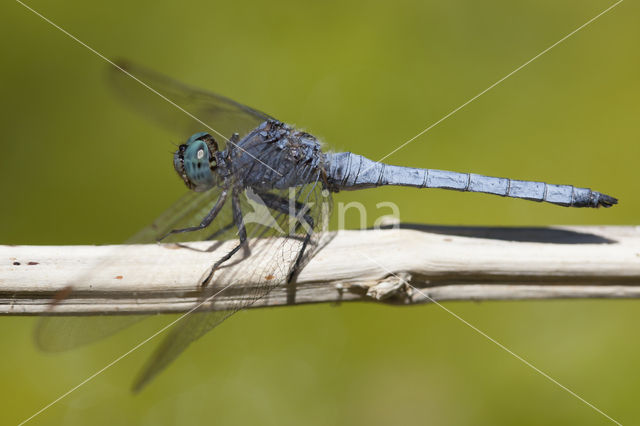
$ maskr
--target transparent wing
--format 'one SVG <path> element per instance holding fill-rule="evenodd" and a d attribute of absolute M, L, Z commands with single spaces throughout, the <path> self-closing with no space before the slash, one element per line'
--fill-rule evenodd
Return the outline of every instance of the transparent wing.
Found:
<path fill-rule="evenodd" d="M 225 142 L 220 137 L 228 138 L 235 132 L 243 136 L 263 122 L 271 117 L 264 113 L 243 105 L 223 96 L 186 85 L 149 69 L 124 61 L 118 61 L 117 65 L 174 103 L 173 105 L 116 67 L 109 67 L 109 79 L 116 92 L 130 105 L 143 114 L 168 130 L 176 132 L 182 137 L 201 131 L 208 131 L 220 142 Z"/>
<path fill-rule="evenodd" d="M 250 277 L 241 282 L 232 273 L 225 273 L 225 264 L 214 276 L 213 281 L 203 292 L 193 312 L 185 316 L 169 330 L 168 334 L 156 350 L 134 383 L 134 389 L 139 390 L 165 368 L 194 341 L 201 337 L 234 313 L 249 306 L 267 295 L 275 288 L 286 282 L 305 243 L 307 253 L 298 266 L 302 266 L 307 258 L 313 254 L 318 246 L 320 234 L 315 232 L 323 229 L 331 209 L 331 200 L 327 192 L 322 190 L 322 185 L 317 183 L 296 188 L 292 193 L 276 190 L 263 194 L 255 194 L 248 189 L 241 198 L 241 207 L 249 240 L 250 256 L 242 259 L 242 269 L 251 271 Z M 66 350 L 104 338 L 148 316 L 120 316 L 74 317 L 50 316 L 41 318 L 36 328 L 35 339 L 41 348 L 48 351 Z M 204 193 L 189 192 L 150 225 L 131 238 L 128 243 L 144 243 L 153 242 L 171 230 L 197 224 L 211 208 L 219 195 L 219 191 L 214 190 Z M 208 229 L 195 233 L 178 234 L 170 238 L 176 241 L 236 238 L 236 230 L 231 221 L 231 208 L 229 202 Z M 296 202 L 293 216 L 276 207 L 276 200 L 283 200 L 288 204 L 292 198 Z M 204 273 L 211 265 L 203 265 Z M 90 279 L 89 275 L 78 279 Z"/>
<path fill-rule="evenodd" d="M 107 337 L 148 317 L 148 315 L 59 316 L 55 314 L 56 309 L 64 303 L 64 299 L 53 301 L 49 316 L 40 317 L 34 332 L 35 343 L 41 349 L 50 353 L 72 349 Z M 197 193 L 190 191 L 182 197 L 151 224 L 126 241 L 125 244 L 135 244 L 154 243 L 171 230 L 196 225 L 208 213 L 220 194 L 220 190 L 214 189 L 207 192 Z M 199 232 L 172 235 L 165 241 L 190 241 L 203 240 L 213 237 L 218 240 L 235 237 L 234 229 L 230 227 L 225 228 L 225 224 L 232 223 L 230 206 L 225 205 L 218 217 L 207 229 Z M 67 298 L 79 283 L 89 281 L 92 273 L 75 278 L 64 290 Z M 113 261 L 106 257 L 95 269 L 96 271 L 109 266 Z"/>
<path fill-rule="evenodd" d="M 146 316 L 128 315 L 126 316 L 48 316 L 39 318 L 34 331 L 34 337 L 37 347 L 46 352 L 58 352 L 68 350 L 89 344 L 112 335 L 148 317 Z"/>
<path fill-rule="evenodd" d="M 315 184 L 299 187 L 291 194 L 281 191 L 256 194 L 248 190 L 243 193 L 240 209 L 245 219 L 251 256 L 241 259 L 243 272 L 250 271 L 249 278 L 244 273 L 242 278 L 233 275 L 238 269 L 223 267 L 233 263 L 234 257 L 217 271 L 211 284 L 204 290 L 192 313 L 184 316 L 169 332 L 135 382 L 135 389 L 140 389 L 175 359 L 187 346 L 233 314 L 266 296 L 275 288 L 287 282 L 295 266 L 301 266 L 300 254 L 305 247 L 310 254 L 315 250 L 317 240 L 312 237 L 314 230 L 321 229 L 330 209 L 328 194 L 318 182 L 319 172 Z M 236 132 L 242 136 L 270 117 L 263 113 L 242 105 L 222 96 L 192 88 L 149 70 L 129 64 L 120 63 L 126 70 L 195 117 L 190 116 L 119 70 L 111 70 L 111 81 L 121 95 L 132 105 L 163 125 L 180 132 L 181 136 L 198 131 L 207 130 L 227 137 Z M 36 329 L 35 338 L 39 346 L 46 350 L 60 350 L 69 349 L 107 336 L 146 317 L 142 316 L 82 318 L 49 316 L 42 318 Z M 197 225 L 210 210 L 221 192 L 215 189 L 207 192 L 187 194 L 149 226 L 130 239 L 127 243 L 152 243 L 171 230 Z M 211 225 L 200 231 L 172 235 L 164 241 L 170 242 L 233 238 L 237 235 L 233 220 L 230 200 Z M 90 273 L 69 284 L 72 292 L 75 284 L 90 279 Z M 292 197 L 294 201 L 293 213 L 283 208 Z M 52 303 L 52 316 L 56 308 L 65 302 L 63 298 Z M 203 265 L 204 274 L 212 265 Z"/>
<path fill-rule="evenodd" d="M 243 277 L 243 282 L 238 277 L 224 271 L 216 271 L 212 282 L 206 289 L 192 312 L 182 316 L 158 347 L 134 383 L 133 391 L 138 391 L 163 370 L 194 341 L 198 339 L 236 312 L 252 305 L 258 300 L 268 296 L 272 290 L 286 283 L 295 266 L 300 266 L 316 251 L 321 234 L 315 232 L 323 229 L 331 207 L 328 191 L 323 191 L 322 184 L 317 183 L 297 188 L 293 192 L 277 191 L 261 194 L 246 192 L 242 198 L 242 210 L 252 255 L 242 260 L 242 271 L 251 271 L 250 278 Z M 275 204 L 283 200 L 285 207 L 292 198 L 295 212 L 292 216 L 284 209 Z M 296 263 L 304 247 L 306 256 Z"/>

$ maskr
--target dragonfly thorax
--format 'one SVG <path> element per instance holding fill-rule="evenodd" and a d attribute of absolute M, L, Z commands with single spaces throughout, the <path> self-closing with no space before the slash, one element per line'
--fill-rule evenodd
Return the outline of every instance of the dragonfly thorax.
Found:
<path fill-rule="evenodd" d="M 186 184 L 188 188 L 197 192 L 202 192 L 208 190 L 217 185 L 219 178 L 217 171 L 220 152 L 217 144 L 214 138 L 206 132 L 201 132 L 193 135 L 187 140 L 185 144 L 180 145 L 174 156 L 174 168 L 178 174 Z"/>

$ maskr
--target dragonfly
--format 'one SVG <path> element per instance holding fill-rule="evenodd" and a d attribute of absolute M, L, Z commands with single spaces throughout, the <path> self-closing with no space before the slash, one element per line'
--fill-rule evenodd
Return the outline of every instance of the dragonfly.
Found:
<path fill-rule="evenodd" d="M 236 240 L 232 249 L 203 267 L 202 279 L 197 284 L 203 300 L 217 296 L 220 291 L 233 291 L 233 285 L 218 282 L 219 271 L 243 250 L 243 270 L 250 270 L 252 285 L 236 292 L 233 302 L 222 309 L 196 309 L 170 329 L 134 382 L 133 389 L 139 391 L 170 364 L 193 342 L 206 334 L 233 314 L 268 296 L 275 288 L 292 283 L 305 263 L 320 246 L 320 236 L 326 228 L 333 193 L 392 185 L 419 188 L 430 188 L 483 193 L 571 207 L 610 207 L 618 203 L 616 198 L 587 188 L 432 169 L 397 166 L 374 161 L 355 153 L 326 151 L 316 137 L 259 111 L 220 95 L 189 86 L 141 66 L 122 62 L 109 75 L 118 93 L 133 107 L 158 123 L 190 137 L 175 150 L 172 167 L 190 191 L 148 226 L 126 242 L 130 244 L 168 242 Z M 119 321 L 112 317 L 82 318 L 51 315 L 42 318 L 36 328 L 36 341 L 43 350 L 54 351 L 70 349 L 106 336 L 140 319 L 132 316 Z M 124 73 L 123 69 L 154 89 L 149 91 Z M 52 311 L 64 301 L 56 300 L 52 304 Z M 167 99 L 180 107 L 181 111 L 168 104 Z"/>

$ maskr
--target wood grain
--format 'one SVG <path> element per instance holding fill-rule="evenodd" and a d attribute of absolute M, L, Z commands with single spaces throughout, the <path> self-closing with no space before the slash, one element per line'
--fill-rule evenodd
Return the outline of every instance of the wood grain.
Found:
<path fill-rule="evenodd" d="M 640 298 L 640 228 L 632 226 L 518 228 L 456 227 L 416 225 L 403 225 L 400 229 L 343 231 L 325 235 L 326 245 L 316 253 L 299 275 L 294 286 L 277 288 L 253 307 L 325 302 L 368 301 L 406 305 L 446 300 L 494 300 L 584 298 Z M 13 315 L 63 314 L 70 315 L 151 313 L 156 312 L 186 312 L 203 299 L 198 283 L 204 271 L 235 242 L 226 242 L 212 251 L 206 251 L 211 242 L 188 243 L 188 248 L 167 244 L 122 246 L 0 246 L 0 314 Z M 234 301 L 252 282 L 239 261 L 219 276 L 215 286 L 226 286 L 225 276 L 235 276 L 233 285 L 216 297 L 216 301 L 205 306 L 211 309 L 219 309 Z"/>

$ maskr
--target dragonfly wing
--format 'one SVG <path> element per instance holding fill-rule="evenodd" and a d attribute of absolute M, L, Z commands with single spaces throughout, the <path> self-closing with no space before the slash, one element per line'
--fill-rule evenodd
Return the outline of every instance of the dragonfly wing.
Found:
<path fill-rule="evenodd" d="M 115 67 L 110 67 L 109 74 L 110 81 L 115 90 L 126 102 L 144 115 L 171 131 L 178 132 L 181 137 L 200 131 L 208 131 L 221 143 L 235 132 L 243 136 L 271 117 L 264 113 L 220 95 L 189 86 L 146 68 L 124 61 L 118 61 Z"/>
<path fill-rule="evenodd" d="M 246 308 L 268 295 L 274 289 L 285 284 L 304 245 L 306 244 L 305 259 L 312 255 L 319 244 L 320 234 L 315 232 L 324 228 L 331 206 L 327 191 L 323 191 L 321 183 L 317 183 L 297 188 L 293 195 L 283 191 L 271 191 L 268 195 L 245 192 L 242 198 L 242 210 L 249 241 L 251 256 L 242 260 L 242 271 L 251 271 L 251 277 L 240 282 L 236 277 L 223 271 L 216 271 L 213 280 L 205 290 L 199 302 L 190 312 L 178 318 L 141 372 L 134 384 L 133 391 L 138 391 L 164 369 L 193 342 L 221 323 L 236 312 Z M 302 212 L 300 216 L 311 220 L 313 226 L 305 226 L 285 212 L 275 209 L 269 201 L 275 199 L 289 200 L 290 195 L 294 197 Z M 305 243 L 307 233 L 311 236 Z"/>
<path fill-rule="evenodd" d="M 147 316 L 133 315 L 126 316 L 48 316 L 39 318 L 34 331 L 34 338 L 38 348 L 46 352 L 58 352 L 68 350 L 89 344 L 112 335 L 148 317 Z"/>
<path fill-rule="evenodd" d="M 132 315 L 70 316 L 56 315 L 56 309 L 65 302 L 64 299 L 53 301 L 49 315 L 39 318 L 34 333 L 35 342 L 40 349 L 49 352 L 55 352 L 67 350 L 88 344 L 109 336 L 148 317 L 148 315 Z M 219 196 L 220 190 L 213 189 L 203 193 L 196 193 L 191 191 L 183 196 L 151 224 L 126 241 L 126 244 L 135 244 L 154 243 L 172 229 L 181 228 L 198 224 L 211 208 Z M 204 231 L 172 235 L 167 241 L 188 241 L 205 240 L 214 233 L 217 240 L 235 237 L 234 229 L 223 229 L 225 223 L 231 223 L 231 207 L 225 206 L 216 220 Z M 70 291 L 62 290 L 69 296 L 79 284 L 90 280 L 92 274 L 88 273 L 73 280 L 67 287 Z M 107 257 L 93 270 L 98 271 L 111 265 L 114 261 Z"/>

